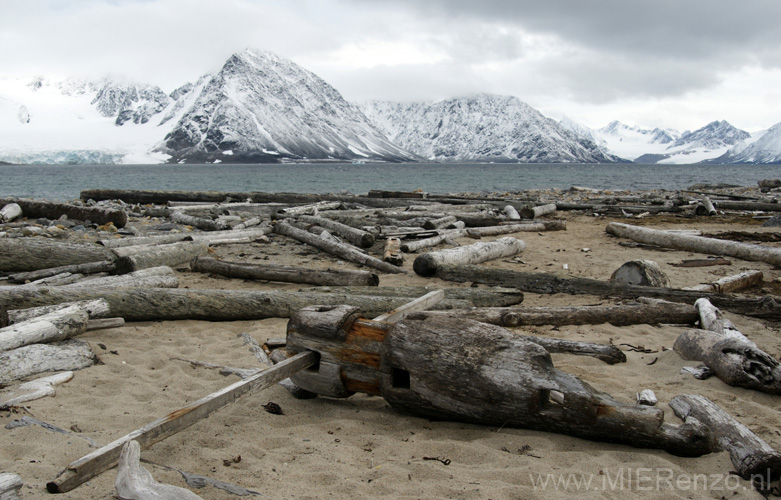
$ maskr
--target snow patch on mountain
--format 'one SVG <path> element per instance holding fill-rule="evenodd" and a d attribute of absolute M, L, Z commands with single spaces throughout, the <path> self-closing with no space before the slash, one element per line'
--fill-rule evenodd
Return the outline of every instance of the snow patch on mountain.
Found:
<path fill-rule="evenodd" d="M 619 159 L 603 153 L 595 143 L 559 125 L 516 97 L 483 94 L 470 97 L 449 99 L 432 103 L 405 103 L 382 101 L 367 102 L 362 105 L 363 113 L 386 133 L 389 138 L 403 148 L 432 161 L 491 161 L 537 163 L 583 162 L 587 163 L 619 161 Z"/>
<path fill-rule="evenodd" d="M 738 164 L 753 163 L 770 164 L 781 163 L 781 122 L 768 129 L 768 130 L 753 134 L 751 139 L 738 144 L 722 156 L 712 161 L 715 163 L 733 163 Z"/>

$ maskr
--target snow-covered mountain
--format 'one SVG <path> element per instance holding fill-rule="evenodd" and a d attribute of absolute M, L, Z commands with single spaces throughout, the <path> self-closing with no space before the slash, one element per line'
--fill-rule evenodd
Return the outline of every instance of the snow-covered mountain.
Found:
<path fill-rule="evenodd" d="M 673 129 L 646 129 L 633 126 L 629 126 L 618 121 L 613 121 L 605 127 L 591 131 L 607 152 L 633 161 L 644 155 L 664 155 L 666 149 L 680 137 L 680 133 Z"/>
<path fill-rule="evenodd" d="M 751 139 L 742 142 L 738 144 L 722 156 L 711 161 L 711 163 L 736 164 L 751 163 L 753 164 L 758 163 L 766 164 L 775 163 L 781 163 L 781 123 L 778 123 L 769 129 L 753 135 Z"/>
<path fill-rule="evenodd" d="M 593 142 L 566 129 L 515 97 L 483 94 L 470 97 L 449 99 L 432 103 L 403 103 L 383 101 L 368 102 L 362 105 L 363 113 L 386 133 L 389 138 L 401 147 L 431 161 L 481 161 L 543 163 L 582 162 L 588 163 L 621 161 L 620 159 L 606 154 Z"/>

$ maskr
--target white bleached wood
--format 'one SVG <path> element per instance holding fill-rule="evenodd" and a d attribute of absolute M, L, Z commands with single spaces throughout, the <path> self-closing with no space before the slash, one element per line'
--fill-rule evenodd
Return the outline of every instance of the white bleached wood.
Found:
<path fill-rule="evenodd" d="M 8 310 L 8 316 L 12 324 L 21 322 L 76 306 L 88 312 L 91 319 L 100 318 L 106 316 L 109 311 L 109 303 L 103 299 L 94 299 L 72 302 L 65 302 L 60 304 L 36 307 L 24 309 Z"/>
<path fill-rule="evenodd" d="M 93 365 L 98 360 L 88 343 L 74 340 L 69 340 L 55 344 L 33 344 L 8 351 L 0 352 L 0 383 L 7 383 L 41 373 L 83 369 Z"/>
<path fill-rule="evenodd" d="M 15 203 L 9 203 L 4 206 L 0 211 L 0 222 L 9 222 L 21 216 L 22 214 L 22 210 L 19 204 Z"/>
<path fill-rule="evenodd" d="M 72 306 L 67 308 L 0 329 L 0 351 L 5 351 L 32 344 L 54 342 L 64 340 L 80 334 L 86 331 L 89 318 L 89 313 L 78 306 Z"/>
<path fill-rule="evenodd" d="M 20 500 L 19 492 L 24 483 L 18 475 L 10 473 L 0 473 L 0 500 Z"/>
<path fill-rule="evenodd" d="M 525 250 L 526 244 L 521 240 L 510 237 L 503 237 L 490 242 L 479 242 L 471 245 L 428 253 L 418 256 L 413 263 L 414 272 L 422 276 L 432 276 L 439 265 L 464 265 L 480 263 L 504 257 L 513 256 Z"/>
<path fill-rule="evenodd" d="M 123 446 L 118 462 L 118 469 L 115 484 L 118 497 L 124 500 L 197 500 L 202 498 L 187 489 L 167 484 L 158 483 L 148 471 L 140 463 L 140 446 L 137 441 L 129 441 Z"/>
<path fill-rule="evenodd" d="M 0 404 L 0 408 L 7 408 L 13 406 L 17 406 L 22 403 L 42 398 L 48 396 L 53 396 L 55 392 L 54 386 L 70 381 L 74 376 L 73 371 L 65 371 L 65 372 L 43 377 L 21 384 L 14 393 L 22 393 Z"/>
<path fill-rule="evenodd" d="M 444 290 L 435 290 L 387 313 L 374 318 L 374 321 L 379 321 L 389 323 L 395 323 L 412 313 L 420 311 L 424 311 L 442 301 L 445 296 Z"/>
<path fill-rule="evenodd" d="M 740 273 L 736 275 L 724 277 L 712 283 L 705 283 L 690 287 L 684 289 L 709 292 L 722 293 L 728 293 L 743 290 L 747 288 L 761 284 L 763 279 L 763 272 L 756 270 L 748 270 Z"/>

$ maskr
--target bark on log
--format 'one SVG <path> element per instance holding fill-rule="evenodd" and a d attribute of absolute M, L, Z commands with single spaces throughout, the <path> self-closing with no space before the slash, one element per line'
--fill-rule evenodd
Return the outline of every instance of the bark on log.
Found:
<path fill-rule="evenodd" d="M 66 302 L 54 305 L 36 307 L 32 308 L 9 310 L 8 313 L 9 319 L 12 324 L 18 323 L 63 310 L 71 307 L 76 306 L 88 312 L 90 319 L 101 318 L 107 316 L 110 310 L 109 304 L 104 299 L 97 299 L 74 302 Z"/>
<path fill-rule="evenodd" d="M 607 232 L 616 236 L 631 239 L 637 242 L 688 251 L 718 255 L 724 255 L 751 261 L 760 261 L 772 264 L 777 267 L 781 267 L 781 248 L 777 248 L 759 245 L 736 242 L 683 234 L 679 234 L 619 223 L 609 223 L 606 228 Z"/>
<path fill-rule="evenodd" d="M 444 231 L 439 235 L 424 239 L 415 241 L 406 241 L 401 244 L 401 249 L 403 252 L 410 253 L 422 249 L 436 246 L 448 239 L 460 238 L 466 236 L 466 230 L 460 229 L 449 231 Z"/>
<path fill-rule="evenodd" d="M 65 340 L 80 334 L 86 331 L 89 318 L 89 313 L 77 306 L 71 306 L 62 310 L 0 329 L 0 351 L 7 351 L 35 343 L 47 343 Z"/>
<path fill-rule="evenodd" d="M 128 214 L 122 210 L 108 209 L 97 207 L 80 206 L 39 200 L 19 199 L 0 199 L 0 205 L 4 205 L 10 203 L 15 203 L 19 204 L 27 218 L 44 218 L 55 220 L 64 215 L 69 219 L 73 219 L 83 221 L 89 220 L 93 223 L 100 225 L 111 223 L 118 228 L 124 228 L 128 221 Z"/>
<path fill-rule="evenodd" d="M 383 256 L 383 261 L 398 266 L 402 266 L 405 258 L 401 252 L 401 240 L 398 238 L 388 238 L 386 241 Z"/>
<path fill-rule="evenodd" d="M 167 266 L 171 267 L 188 262 L 197 257 L 204 255 L 208 252 L 208 244 L 204 242 L 182 242 L 156 246 L 140 247 L 129 247 L 113 250 L 118 256 L 116 263 L 117 273 L 123 274 L 133 272 L 152 267 Z M 128 249 L 133 249 L 132 254 Z"/>
<path fill-rule="evenodd" d="M 522 272 L 478 266 L 462 265 L 458 266 L 446 265 L 437 267 L 436 277 L 451 281 L 481 283 L 489 285 L 516 288 L 525 292 L 548 294 L 560 293 L 596 295 L 635 299 L 639 297 L 661 298 L 669 301 L 693 304 L 697 299 L 705 297 L 718 307 L 742 314 L 760 318 L 777 319 L 781 318 L 781 300 L 773 296 L 757 297 L 759 298 L 685 290 L 613 283 L 588 278 L 562 277 L 546 273 Z"/>
<path fill-rule="evenodd" d="M 489 242 L 479 242 L 468 246 L 428 253 L 418 256 L 413 263 L 413 269 L 420 276 L 430 276 L 434 275 L 438 267 L 444 265 L 455 265 L 476 264 L 500 258 L 516 255 L 525 249 L 525 243 L 521 240 L 509 237 L 505 237 Z"/>
<path fill-rule="evenodd" d="M 702 284 L 691 287 L 685 289 L 718 293 L 728 293 L 742 290 L 762 284 L 763 276 L 762 271 L 752 270 L 750 271 L 745 271 L 736 275 L 724 277 L 714 282 Z"/>
<path fill-rule="evenodd" d="M 300 371 L 317 363 L 317 356 L 313 353 L 303 353 L 247 379 L 235 383 L 173 412 L 138 429 L 73 462 L 54 480 L 46 484 L 49 493 L 61 493 L 69 491 L 95 476 L 117 464 L 121 450 L 126 442 L 134 440 L 144 449 L 206 418 L 212 413 L 244 396 L 267 388 L 296 372 Z"/>
<path fill-rule="evenodd" d="M 116 257 L 111 251 L 100 246 L 92 244 L 57 241 L 30 237 L 26 238 L 0 238 L 0 271 L 13 272 L 33 271 L 77 264 L 92 263 L 98 261 L 115 261 Z"/>
<path fill-rule="evenodd" d="M 610 323 L 615 326 L 625 326 L 639 324 L 659 324 L 663 323 L 686 324 L 694 324 L 698 318 L 697 309 L 690 305 L 661 301 L 647 304 L 636 304 L 601 306 L 541 307 L 479 307 L 446 311 L 429 311 L 420 314 L 431 316 L 441 316 L 460 317 L 491 324 L 507 327 L 550 325 L 555 326 Z"/>
<path fill-rule="evenodd" d="M 19 204 L 15 203 L 9 203 L 4 205 L 2 209 L 0 209 L 0 223 L 10 222 L 15 219 L 21 216 L 23 212 Z"/>
<path fill-rule="evenodd" d="M 103 298 L 109 303 L 111 314 L 122 317 L 127 321 L 159 321 L 189 319 L 197 319 L 211 321 L 234 321 L 260 319 L 275 317 L 284 318 L 300 308 L 314 304 L 332 305 L 337 304 L 353 304 L 372 315 L 378 315 L 400 306 L 409 301 L 409 297 L 382 297 L 362 296 L 334 293 L 269 292 L 234 290 L 155 288 L 97 291 L 87 289 L 70 292 L 63 292 L 54 287 L 44 294 L 28 290 L 21 290 L 11 298 L 0 296 L 0 308 L 10 302 L 19 308 L 25 308 L 55 304 L 68 301 Z M 450 309 L 470 307 L 471 303 L 464 300 L 447 299 L 438 305 L 437 309 Z"/>
<path fill-rule="evenodd" d="M 115 271 L 116 266 L 113 261 L 106 260 L 106 261 L 89 262 L 82 264 L 76 264 L 45 269 L 41 269 L 34 271 L 16 273 L 9 275 L 9 281 L 16 283 L 24 283 L 28 281 L 34 281 L 64 273 L 92 274 Z"/>
<path fill-rule="evenodd" d="M 324 228 L 342 237 L 354 245 L 360 248 L 370 248 L 374 245 L 375 241 L 374 235 L 365 231 L 341 223 L 333 220 L 324 218 L 304 215 L 298 215 L 297 219 L 308 224 L 316 225 Z"/>
<path fill-rule="evenodd" d="M 679 336 L 672 348 L 684 359 L 702 361 L 719 379 L 732 386 L 743 387 L 773 394 L 781 394 L 781 366 L 775 358 L 763 351 L 736 329 L 732 323 L 722 317 L 720 312 L 706 299 L 699 299 L 696 304 L 700 314 L 700 320 L 703 330 L 688 330 Z"/>
<path fill-rule="evenodd" d="M 127 500 L 202 500 L 200 496 L 186 489 L 167 484 L 158 483 L 153 477 L 149 471 L 140 465 L 140 444 L 136 441 L 129 441 L 124 444 L 118 460 L 118 468 L 115 483 L 116 494 L 119 498 Z"/>
<path fill-rule="evenodd" d="M 21 500 L 20 494 L 20 490 L 24 483 L 18 475 L 4 472 L 0 474 L 0 500 Z"/>
<path fill-rule="evenodd" d="M 211 273 L 233 278 L 259 280 L 263 280 L 333 286 L 378 286 L 379 278 L 376 274 L 360 270 L 317 270 L 301 267 L 290 266 L 250 264 L 222 261 L 207 257 L 197 257 L 190 264 L 191 269 L 196 272 Z"/>
<path fill-rule="evenodd" d="M 35 344 L 0 353 L 0 383 L 6 384 L 10 382 L 41 373 L 58 371 L 77 370 L 91 366 L 97 362 L 97 358 L 88 343 L 75 340 L 68 340 L 63 342 L 54 344 Z"/>
<path fill-rule="evenodd" d="M 711 432 L 711 439 L 716 450 L 725 450 L 729 453 L 731 461 L 739 475 L 745 479 L 751 480 L 759 491 L 768 491 L 772 482 L 781 477 L 781 455 L 744 425 L 739 422 L 713 402 L 701 395 L 678 395 L 668 403 L 678 417 L 684 419 L 691 417 L 695 418 L 709 428 Z"/>
<path fill-rule="evenodd" d="M 390 273 L 403 274 L 407 273 L 402 268 L 386 263 L 376 258 L 363 253 L 346 245 L 337 244 L 333 242 L 326 241 L 316 237 L 303 230 L 296 228 L 285 221 L 279 221 L 275 228 L 275 232 L 284 236 L 287 236 L 349 261 L 369 266 L 384 272 Z"/>
<path fill-rule="evenodd" d="M 472 305 L 480 308 L 509 306 L 522 303 L 525 295 L 517 290 L 506 288 L 470 288 L 448 288 L 444 290 L 446 299 L 467 301 Z M 324 287 L 306 288 L 298 291 L 306 293 L 328 293 L 367 296 L 408 297 L 418 297 L 439 289 L 438 288 L 421 286 L 369 287 Z"/>
<path fill-rule="evenodd" d="M 625 263 L 616 270 L 611 276 L 609 281 L 624 284 L 639 285 L 670 288 L 670 283 L 669 279 L 656 262 L 649 260 L 633 260 Z"/>
<path fill-rule="evenodd" d="M 557 210 L 557 205 L 554 203 L 539 206 L 531 207 L 526 207 L 522 208 L 520 212 L 520 216 L 525 219 L 533 219 L 537 218 L 553 213 Z"/>

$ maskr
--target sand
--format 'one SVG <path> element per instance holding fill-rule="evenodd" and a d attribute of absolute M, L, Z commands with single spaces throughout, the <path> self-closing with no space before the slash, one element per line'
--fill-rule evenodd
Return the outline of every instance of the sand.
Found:
<path fill-rule="evenodd" d="M 279 385 L 232 403 L 205 420 L 141 452 L 143 459 L 246 488 L 273 499 L 389 498 L 400 499 L 501 499 L 568 498 L 575 495 L 591 498 L 762 498 L 747 482 L 729 473 L 734 469 L 726 452 L 694 458 L 680 458 L 661 451 L 580 439 L 551 433 L 429 420 L 396 413 L 382 398 L 358 395 L 345 399 L 296 400 Z M 0 471 L 16 473 L 24 479 L 23 499 L 51 498 L 44 488 L 66 465 L 92 451 L 85 436 L 102 445 L 240 379 L 171 358 L 181 358 L 243 368 L 260 367 L 238 335 L 247 332 L 258 342 L 285 335 L 286 318 L 254 321 L 219 322 L 191 321 L 128 323 L 125 327 L 91 332 L 79 337 L 93 345 L 103 364 L 76 372 L 74 379 L 58 388 L 56 395 L 25 404 L 27 409 L 0 412 Z M 602 325 L 517 328 L 518 332 L 576 340 L 641 346 L 654 352 L 626 352 L 627 363 L 611 366 L 591 358 L 559 354 L 553 355 L 554 364 L 623 402 L 634 402 L 636 392 L 647 387 L 655 392 L 669 422 L 678 422 L 666 403 L 677 394 L 703 394 L 724 408 L 775 448 L 781 450 L 781 400 L 776 396 L 730 387 L 714 377 L 700 381 L 680 370 L 698 363 L 683 361 L 670 347 L 685 327 L 640 325 L 623 327 Z M 670 264 L 703 256 L 687 252 L 627 248 L 603 231 L 610 218 L 565 212 L 567 231 L 517 234 L 528 246 L 518 260 L 506 259 L 485 264 L 501 268 L 605 279 L 621 264 L 632 259 L 654 259 L 668 275 L 673 287 L 685 287 L 756 268 L 764 273 L 764 292 L 780 295 L 777 281 L 781 271 L 766 264 L 733 259 L 730 266 L 679 268 Z M 216 248 L 217 255 L 230 260 L 287 264 L 356 269 L 354 264 L 342 262 L 287 239 L 273 237 L 271 242 Z M 663 217 L 637 221 L 655 228 L 698 228 L 710 233 L 731 230 L 767 231 L 749 217 L 685 218 Z M 727 313 L 727 317 L 760 347 L 777 357 L 781 350 L 780 324 Z M 233 288 L 267 290 L 298 290 L 301 285 L 231 280 L 181 270 L 182 286 L 194 288 Z M 115 469 L 111 469 L 58 499 L 113 498 Z M 524 306 L 612 304 L 618 300 L 587 296 L 526 294 Z M 468 286 L 415 276 L 408 258 L 409 275 L 381 275 L 381 286 L 403 285 Z M 74 434 L 56 433 L 37 425 L 8 429 L 4 426 L 27 415 Z M 186 486 L 179 472 L 147 464 L 157 481 Z M 210 485 L 194 491 L 205 499 L 228 499 L 236 496 Z M 284 410 L 282 416 L 266 412 L 262 405 L 274 401 Z M 0 399 L 5 399 L 14 387 L 0 390 Z"/>

